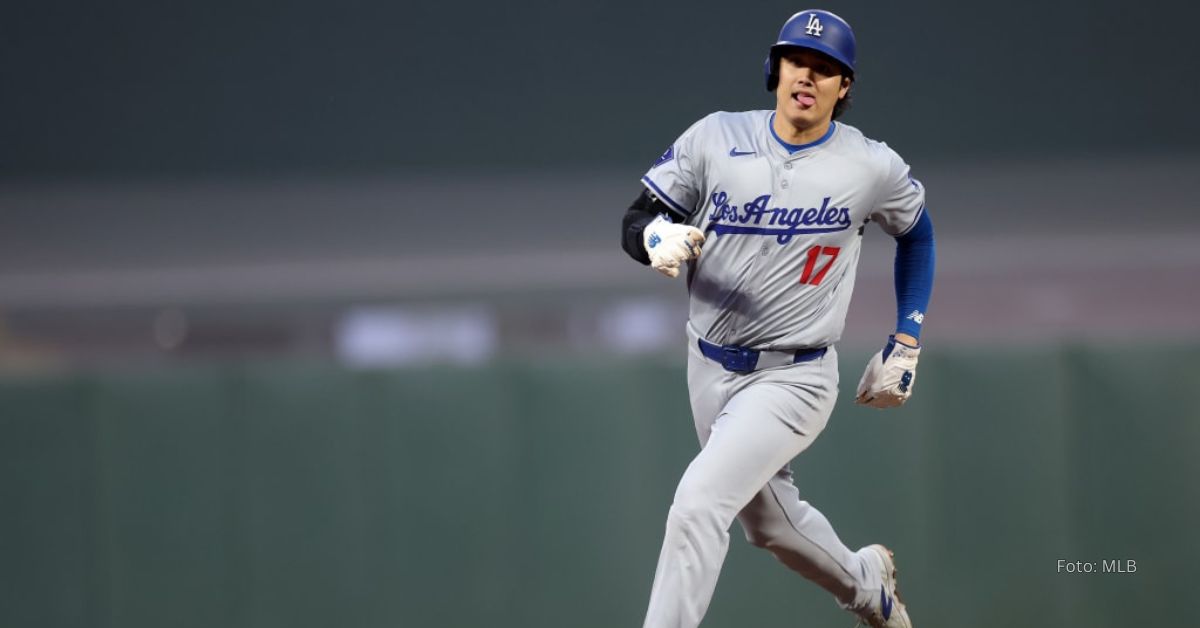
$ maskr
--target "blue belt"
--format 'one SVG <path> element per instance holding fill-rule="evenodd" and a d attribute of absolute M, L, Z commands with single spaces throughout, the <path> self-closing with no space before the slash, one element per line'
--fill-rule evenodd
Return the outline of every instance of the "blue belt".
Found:
<path fill-rule="evenodd" d="M 706 357 L 721 364 L 727 371 L 741 373 L 753 372 L 757 368 L 765 368 L 805 362 L 817 359 L 825 355 L 827 347 L 789 351 L 760 351 L 732 345 L 718 345 L 699 338 L 698 342 L 701 353 Z"/>

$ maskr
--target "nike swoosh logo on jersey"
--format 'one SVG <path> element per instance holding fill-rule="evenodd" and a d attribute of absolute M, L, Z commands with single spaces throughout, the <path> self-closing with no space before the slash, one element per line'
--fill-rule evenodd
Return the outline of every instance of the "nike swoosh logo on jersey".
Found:
<path fill-rule="evenodd" d="M 734 146 L 729 153 L 729 157 L 736 157 L 756 154 L 756 151 L 738 151 Z"/>

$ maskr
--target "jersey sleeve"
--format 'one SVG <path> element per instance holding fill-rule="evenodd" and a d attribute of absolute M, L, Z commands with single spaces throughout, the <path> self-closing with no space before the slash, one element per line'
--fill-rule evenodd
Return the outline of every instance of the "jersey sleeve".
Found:
<path fill-rule="evenodd" d="M 641 180 L 649 191 L 678 214 L 675 218 L 681 221 L 687 219 L 695 212 L 703 179 L 705 163 L 704 154 L 704 135 L 708 118 L 703 118 L 686 130 L 653 164 Z"/>
<path fill-rule="evenodd" d="M 925 206 L 925 190 L 923 185 L 911 175 L 910 168 L 899 155 L 884 145 L 887 163 L 877 206 L 871 215 L 871 219 L 880 225 L 885 232 L 893 236 L 900 236 L 908 232 L 917 222 Z"/>

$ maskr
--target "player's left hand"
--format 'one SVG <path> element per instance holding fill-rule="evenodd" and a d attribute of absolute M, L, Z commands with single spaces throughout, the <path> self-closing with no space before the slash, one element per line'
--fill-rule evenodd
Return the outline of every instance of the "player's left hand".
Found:
<path fill-rule="evenodd" d="M 920 346 L 911 346 L 898 341 L 892 335 L 885 348 L 870 360 L 858 386 L 856 403 L 877 408 L 888 408 L 902 405 L 911 395 L 915 378 Z"/>

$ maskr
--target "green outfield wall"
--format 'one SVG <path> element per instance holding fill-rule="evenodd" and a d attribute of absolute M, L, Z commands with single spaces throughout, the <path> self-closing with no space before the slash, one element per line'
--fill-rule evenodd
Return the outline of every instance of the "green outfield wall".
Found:
<path fill-rule="evenodd" d="M 226 365 L 179 370 L 0 378 L 0 627 L 370 627 L 605 628 L 640 625 L 673 485 L 696 449 L 680 364 L 614 361 L 605 363 L 505 363 L 486 368 L 352 371 L 323 366 Z M 850 546 L 883 541 L 898 550 L 903 593 L 922 626 L 1137 626 L 1170 624 L 1185 616 L 1195 566 L 1199 564 L 1200 432 L 1198 345 L 1171 348 L 930 351 L 923 361 L 914 399 L 902 410 L 881 412 L 850 404 L 863 356 L 842 355 L 843 396 L 826 432 L 794 465 L 800 490 L 830 518 Z M 752 628 L 849 625 L 833 600 L 742 540 L 735 526 L 733 546 L 705 627 Z M 1060 573 L 1058 560 L 1095 564 L 1096 573 Z M 1101 573 L 1118 563 L 1125 573 Z"/>

